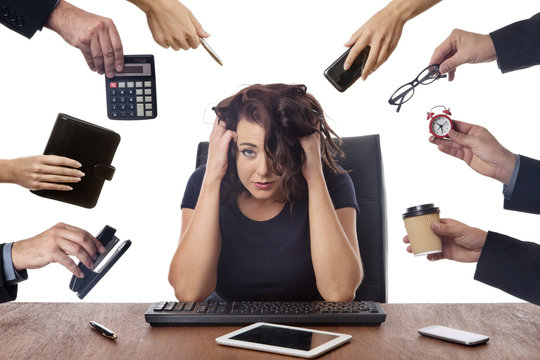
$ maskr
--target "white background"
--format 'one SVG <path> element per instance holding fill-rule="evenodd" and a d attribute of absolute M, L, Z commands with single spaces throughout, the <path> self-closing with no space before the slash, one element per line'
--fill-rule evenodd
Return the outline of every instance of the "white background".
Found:
<path fill-rule="evenodd" d="M 113 180 L 105 184 L 96 208 L 86 209 L 36 196 L 25 189 L 8 183 L 0 186 L 1 243 L 32 237 L 61 221 L 97 233 L 106 223 L 116 228 L 120 240 L 131 239 L 134 245 L 84 300 L 90 302 L 147 302 L 175 299 L 167 280 L 168 268 L 178 240 L 181 219 L 179 206 L 187 179 L 194 169 L 196 145 L 207 138 L 212 127 L 203 121 L 205 109 L 244 86 L 255 83 L 303 83 L 321 103 L 334 130 L 341 136 L 381 134 L 387 201 L 388 235 L 388 302 L 510 302 L 520 300 L 472 279 L 476 265 L 445 261 L 434 263 L 407 253 L 401 239 L 405 233 L 401 215 L 407 207 L 432 202 L 441 208 L 441 217 L 451 217 L 482 229 L 498 231 L 523 240 L 538 241 L 537 216 L 503 210 L 502 184 L 478 175 L 462 162 L 439 152 L 428 140 L 426 113 L 434 105 L 444 104 L 452 109 L 453 118 L 484 125 L 511 151 L 540 159 L 538 140 L 540 125 L 537 104 L 539 67 L 502 75 L 494 63 L 462 66 L 452 84 L 442 79 L 428 86 L 419 86 L 413 99 L 398 112 L 386 102 L 396 88 L 412 79 L 428 64 L 433 51 L 455 27 L 484 34 L 537 13 L 537 1 L 515 1 L 510 5 L 486 0 L 443 2 L 406 24 L 401 41 L 389 60 L 365 82 L 360 81 L 343 94 L 336 91 L 321 74 L 344 50 L 343 45 L 357 28 L 385 5 L 387 1 L 210 1 L 185 2 L 212 36 L 207 40 L 226 64 L 220 68 L 202 48 L 186 52 L 161 49 L 153 40 L 142 11 L 123 0 L 73 1 L 75 5 L 113 19 L 122 37 L 125 54 L 155 54 L 159 118 L 136 122 L 110 121 L 106 115 L 104 78 L 89 71 L 80 52 L 66 44 L 57 34 L 45 28 L 29 40 L 1 27 L 0 40 L 2 44 L 0 92 L 0 159 L 42 154 L 58 112 L 63 112 L 118 132 L 122 139 L 112 165 L 118 168 Z M 20 285 L 18 301 L 81 301 L 67 288 L 72 274 L 56 263 L 42 269 L 29 271 L 29 279 Z"/>

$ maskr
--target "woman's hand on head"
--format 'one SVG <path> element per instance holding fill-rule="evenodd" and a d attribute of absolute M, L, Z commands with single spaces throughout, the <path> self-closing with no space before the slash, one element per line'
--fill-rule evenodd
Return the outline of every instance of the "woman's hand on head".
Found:
<path fill-rule="evenodd" d="M 224 122 L 217 119 L 215 120 L 209 140 L 209 147 L 206 176 L 216 181 L 221 181 L 223 178 L 226 172 L 228 164 L 228 160 L 229 146 L 232 141 L 236 142 L 237 136 L 236 132 L 231 130 L 227 130 Z"/>
<path fill-rule="evenodd" d="M 308 136 L 298 139 L 304 151 L 305 155 L 305 159 L 304 164 L 302 168 L 302 172 L 304 177 L 308 181 L 318 176 L 323 176 L 322 164 L 321 151 L 321 136 L 319 132 L 315 132 Z"/>

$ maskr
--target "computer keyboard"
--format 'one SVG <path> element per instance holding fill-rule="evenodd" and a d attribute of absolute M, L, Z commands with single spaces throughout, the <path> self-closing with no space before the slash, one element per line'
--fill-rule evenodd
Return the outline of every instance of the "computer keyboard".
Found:
<path fill-rule="evenodd" d="M 271 302 L 249 301 L 238 301 L 230 303 L 213 301 L 207 302 L 154 302 L 145 313 L 145 321 L 154 326 L 231 325 L 248 324 L 259 322 L 270 322 L 284 324 L 314 324 L 360 326 L 377 326 L 385 321 L 386 314 L 379 303 L 368 301 L 340 302 Z"/>

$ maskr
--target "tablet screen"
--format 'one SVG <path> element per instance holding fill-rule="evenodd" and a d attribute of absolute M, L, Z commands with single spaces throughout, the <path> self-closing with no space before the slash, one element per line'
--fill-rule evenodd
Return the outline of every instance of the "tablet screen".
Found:
<path fill-rule="evenodd" d="M 257 343 L 261 344 L 277 346 L 305 351 L 309 351 L 321 345 L 338 337 L 333 335 L 317 333 L 306 330 L 298 330 L 265 325 L 261 325 L 248 331 L 239 334 L 230 338 L 231 339 Z"/>

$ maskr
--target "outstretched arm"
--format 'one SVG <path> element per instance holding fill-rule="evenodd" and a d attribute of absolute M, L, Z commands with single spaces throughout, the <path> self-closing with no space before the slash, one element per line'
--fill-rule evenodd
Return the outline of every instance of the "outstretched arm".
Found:
<path fill-rule="evenodd" d="M 196 48 L 200 45 L 199 37 L 205 38 L 210 36 L 202 27 L 202 26 L 190 10 L 177 0 L 128 0 L 146 13 L 148 25 L 152 33 L 154 40 L 161 46 L 165 48 L 172 47 L 174 50 Z"/>
<path fill-rule="evenodd" d="M 363 273 L 356 232 L 356 209 L 349 207 L 335 210 L 331 199 L 323 173 L 320 150 L 320 136 L 317 132 L 300 140 L 302 146 L 306 155 L 306 160 L 302 170 L 308 184 L 309 208 L 309 218 L 311 253 L 316 279 L 317 288 L 324 299 L 328 301 L 352 301 L 355 295 L 355 291 L 362 281 Z"/>
<path fill-rule="evenodd" d="M 384 8 L 374 15 L 352 35 L 350 39 L 345 45 L 352 48 L 344 64 L 344 70 L 349 69 L 360 52 L 368 45 L 371 47 L 370 52 L 362 73 L 362 79 L 366 80 L 369 75 L 375 71 L 387 60 L 398 44 L 404 26 L 407 21 L 413 18 L 441 1 L 442 0 L 393 0 Z"/>
<path fill-rule="evenodd" d="M 78 183 L 85 174 L 79 170 L 82 165 L 75 160 L 64 157 L 53 155 L 39 155 L 37 156 L 26 157 L 9 160 L 0 160 L 0 183 L 4 182 L 16 184 L 31 190 L 51 190 L 68 191 L 73 190 L 69 183 Z"/>
<path fill-rule="evenodd" d="M 114 71 L 122 71 L 124 62 L 122 43 L 116 27 L 111 19 L 90 13 L 74 6 L 63 0 L 59 0 L 55 9 L 51 14 L 45 26 L 56 32 L 69 44 L 81 50 L 86 61 L 90 69 L 101 74 L 105 73 L 107 77 L 114 77 Z"/>
<path fill-rule="evenodd" d="M 221 246 L 221 234 L 219 224 L 219 206 L 221 182 L 227 168 L 227 156 L 230 143 L 235 136 L 234 132 L 225 129 L 224 123 L 216 120 L 210 138 L 207 168 L 195 209 L 183 208 L 182 213 L 182 224 L 179 244 L 171 263 L 169 273 L 169 282 L 173 286 L 177 299 L 184 301 L 200 301 L 209 296 L 214 291 L 217 281 L 217 269 Z"/>
<path fill-rule="evenodd" d="M 439 139 L 430 136 L 430 141 L 438 146 L 439 150 L 462 160 L 468 164 L 472 169 L 481 174 L 495 179 L 505 184 L 509 182 L 516 162 L 515 155 L 501 145 L 493 135 L 485 128 L 480 126 L 459 121 L 454 121 L 455 129 L 451 130 L 448 135 L 451 140 Z"/>

